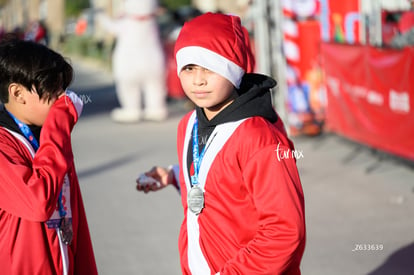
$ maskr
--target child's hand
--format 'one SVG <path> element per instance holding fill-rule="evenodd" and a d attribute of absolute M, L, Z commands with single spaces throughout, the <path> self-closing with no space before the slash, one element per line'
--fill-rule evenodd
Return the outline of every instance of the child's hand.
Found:
<path fill-rule="evenodd" d="M 74 105 L 78 115 L 78 119 L 79 118 L 82 112 L 83 108 L 83 103 L 82 99 L 78 97 L 76 93 L 70 90 L 66 90 L 65 93 L 66 96 L 68 96 Z"/>
<path fill-rule="evenodd" d="M 172 178 L 169 171 L 166 169 L 162 167 L 154 167 L 149 171 L 144 174 L 143 174 L 136 179 L 136 184 L 137 182 L 136 189 L 139 191 L 144 191 L 146 194 L 150 191 L 156 191 L 161 189 L 172 183 Z"/>

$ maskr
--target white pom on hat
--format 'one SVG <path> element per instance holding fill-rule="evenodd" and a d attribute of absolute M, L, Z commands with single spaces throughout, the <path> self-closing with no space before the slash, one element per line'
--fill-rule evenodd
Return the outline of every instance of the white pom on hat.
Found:
<path fill-rule="evenodd" d="M 248 50 L 245 41 L 244 32 L 239 17 L 235 16 L 215 13 L 205 13 L 185 23 L 177 39 L 175 46 L 175 54 L 177 65 L 177 73 L 179 74 L 184 66 L 191 64 L 198 65 L 216 73 L 226 78 L 238 89 L 242 78 L 248 67 Z"/>

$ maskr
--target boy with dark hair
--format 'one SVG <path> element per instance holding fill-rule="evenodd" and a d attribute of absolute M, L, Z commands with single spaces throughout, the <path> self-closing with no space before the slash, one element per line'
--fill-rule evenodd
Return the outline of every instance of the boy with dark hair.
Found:
<path fill-rule="evenodd" d="M 177 141 L 179 166 L 168 170 L 157 166 L 144 175 L 157 180 L 159 184 L 143 186 L 142 178 L 137 179 L 137 189 L 145 192 L 157 190 L 170 184 L 177 186 L 181 193 L 184 210 L 184 218 L 179 238 L 179 249 L 183 274 L 285 274 L 300 275 L 300 264 L 305 245 L 305 230 L 304 199 L 295 159 L 292 153 L 293 145 L 286 135 L 282 122 L 272 107 L 270 89 L 277 84 L 272 78 L 262 75 L 249 73 L 249 49 L 238 17 L 220 14 L 207 13 L 187 22 L 182 29 L 176 43 L 175 48 L 178 74 L 185 93 L 196 104 L 196 109 L 185 116 L 179 124 Z"/>
<path fill-rule="evenodd" d="M 0 264 L 2 274 L 97 274 L 97 270 L 79 185 L 75 169 L 71 144 L 71 132 L 80 115 L 83 105 L 81 100 L 73 92 L 65 91 L 72 81 L 73 73 L 71 65 L 66 62 L 63 57 L 45 46 L 31 42 L 13 39 L 0 42 L 0 99 L 3 104 L 0 107 Z"/>

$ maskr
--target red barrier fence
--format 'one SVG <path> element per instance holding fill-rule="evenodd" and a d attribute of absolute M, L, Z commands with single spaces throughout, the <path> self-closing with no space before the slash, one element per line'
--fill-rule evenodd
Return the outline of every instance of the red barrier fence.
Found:
<path fill-rule="evenodd" d="M 345 45 L 329 43 L 322 43 L 321 49 L 327 92 L 326 125 L 327 129 L 370 147 L 381 150 L 406 159 L 414 161 L 414 47 L 399 50 L 381 49 L 368 46 Z"/>

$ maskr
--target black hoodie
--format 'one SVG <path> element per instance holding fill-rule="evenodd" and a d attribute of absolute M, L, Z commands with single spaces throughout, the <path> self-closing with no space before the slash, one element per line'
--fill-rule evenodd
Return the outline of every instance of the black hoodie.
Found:
<path fill-rule="evenodd" d="M 217 125 L 229 122 L 237 121 L 243 119 L 256 116 L 262 117 L 274 124 L 279 119 L 272 105 L 271 89 L 276 85 L 276 81 L 268 76 L 250 73 L 244 75 L 237 93 L 238 95 L 233 102 L 220 112 L 212 119 L 208 120 L 203 111 L 202 108 L 196 107 L 196 111 L 199 129 L 198 128 L 199 152 L 203 150 L 204 146 L 210 135 L 214 130 Z M 187 163 L 190 170 L 192 160 L 192 139 L 191 137 L 187 157 Z M 189 175 L 194 174 L 189 171 Z"/>

